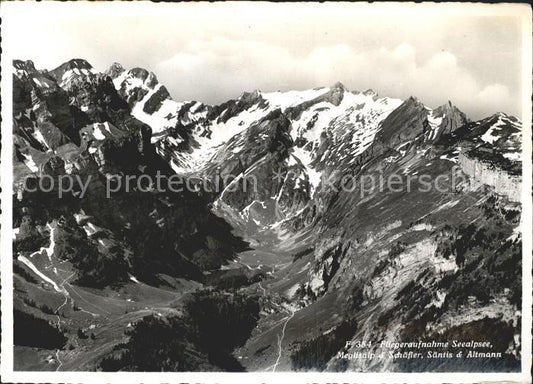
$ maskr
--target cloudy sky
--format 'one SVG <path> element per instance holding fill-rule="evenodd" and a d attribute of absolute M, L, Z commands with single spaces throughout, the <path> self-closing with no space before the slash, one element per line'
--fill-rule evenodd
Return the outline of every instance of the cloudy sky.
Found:
<path fill-rule="evenodd" d="M 342 3 L 304 4 L 291 3 L 139 4 L 54 4 L 45 2 L 33 4 L 31 9 L 20 9 L 24 4 L 3 4 L 3 17 L 7 16 L 7 32 L 12 40 L 12 57 L 33 60 L 38 68 L 53 68 L 72 58 L 85 58 L 98 70 L 104 70 L 116 60 L 126 68 L 143 67 L 154 72 L 176 100 L 197 100 L 210 103 L 217 103 L 236 97 L 244 91 L 258 89 L 266 91 L 315 88 L 340 81 L 350 90 L 373 89 L 381 95 L 404 98 L 414 95 L 431 108 L 450 100 L 474 119 L 500 111 L 520 115 L 521 96 L 521 26 L 519 16 L 525 8 L 497 9 L 489 5 L 477 5 L 467 9 L 448 6 L 422 5 L 415 7 Z"/>

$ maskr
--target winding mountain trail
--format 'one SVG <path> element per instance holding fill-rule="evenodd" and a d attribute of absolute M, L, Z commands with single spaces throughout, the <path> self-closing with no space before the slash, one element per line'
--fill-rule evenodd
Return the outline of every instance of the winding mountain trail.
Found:
<path fill-rule="evenodd" d="M 60 350 L 58 349 L 57 349 L 55 354 L 56 360 L 58 363 L 58 367 L 57 365 L 56 371 L 60 371 L 58 370 L 62 367 L 63 363 L 60 358 L 59 355 Z"/>
<path fill-rule="evenodd" d="M 55 311 L 57 318 L 57 328 L 60 329 L 60 325 L 61 319 L 59 315 L 59 311 L 71 300 L 70 296 L 68 292 L 65 288 L 64 285 L 69 283 L 68 282 L 75 274 L 75 272 L 74 272 L 66 278 L 59 284 L 59 288 L 61 289 L 61 293 L 65 296 L 65 300 Z"/>
<path fill-rule="evenodd" d="M 267 293 L 266 290 L 262 285 L 260 281 L 258 284 L 258 286 L 262 291 L 264 297 L 267 297 Z"/>
<path fill-rule="evenodd" d="M 285 335 L 285 331 L 288 323 L 294 316 L 297 311 L 292 311 L 290 315 L 286 318 L 286 320 L 283 325 L 281 334 L 278 334 L 278 356 L 275 363 L 272 368 L 272 372 L 275 372 L 277 367 L 279 364 L 282 354 L 282 345 Z"/>
<path fill-rule="evenodd" d="M 75 276 L 76 272 L 73 272 L 65 278 L 59 283 L 41 271 L 30 259 L 34 257 L 37 254 L 41 254 L 45 251 L 50 261 L 53 254 L 53 244 L 49 249 L 43 248 L 39 251 L 32 254 L 29 259 L 21 255 L 16 258 L 33 271 L 43 281 L 51 285 L 56 292 L 64 296 L 64 301 L 59 305 L 55 311 L 56 321 L 56 327 L 60 332 L 62 327 L 62 321 L 60 313 L 61 309 L 65 307 L 70 301 L 71 307 L 74 305 L 74 301 L 66 287 L 66 286 L 70 287 L 77 295 L 77 293 L 69 282 Z M 61 349 L 56 349 L 55 358 L 58 364 L 55 371 L 59 371 L 63 364 L 63 363 L 60 357 Z M 80 311 L 87 313 L 94 317 L 99 315 L 80 308 Z M 50 269 L 55 264 L 50 264 L 45 270 Z M 54 273 L 57 275 L 58 268 L 54 267 Z M 82 300 L 84 298 L 78 294 L 78 295 Z M 50 243 L 54 244 L 52 238 Z"/>
<path fill-rule="evenodd" d="M 59 285 L 61 292 L 65 297 L 65 300 L 55 311 L 57 319 L 57 327 L 59 331 L 61 328 L 61 318 L 59 314 L 60 309 L 64 307 L 69 301 L 70 300 L 72 304 L 72 301 L 68 292 L 64 286 L 64 285 L 69 283 L 67 282 L 75 275 L 75 271 L 73 273 L 63 280 Z M 56 369 L 57 372 L 62 367 L 63 363 L 59 356 L 61 350 L 57 349 L 55 354 L 58 365 Z"/>

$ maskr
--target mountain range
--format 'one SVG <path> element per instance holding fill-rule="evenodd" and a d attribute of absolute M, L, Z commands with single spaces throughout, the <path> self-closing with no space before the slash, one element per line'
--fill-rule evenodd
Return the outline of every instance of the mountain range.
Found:
<path fill-rule="evenodd" d="M 521 270 L 521 121 L 502 112 L 474 122 L 450 102 L 432 110 L 414 96 L 403 100 L 380 96 L 372 90 L 350 91 L 341 83 L 302 91 L 248 92 L 217 106 L 195 101 L 175 101 L 153 73 L 141 68 L 126 69 L 116 62 L 101 74 L 83 59 L 73 59 L 52 70 L 37 70 L 31 61 L 13 61 L 13 100 L 15 369 L 26 370 L 282 371 L 293 370 L 332 371 L 515 371 L 520 369 Z M 412 359 L 388 355 L 386 344 L 428 340 L 472 340 L 491 343 L 482 353 L 500 353 L 501 357 Z M 151 178 L 179 176 L 199 187 L 173 192 L 136 187 L 106 196 L 109 179 Z M 75 175 L 79 181 L 65 196 L 57 196 L 58 182 Z M 26 188 L 44 181 L 56 180 L 47 191 Z M 432 188 L 420 189 L 423 178 L 436 182 Z M 447 346 L 438 353 L 457 353 L 457 347 Z M 362 351 L 369 355 L 364 358 L 347 358 Z M 408 352 L 410 347 L 401 345 L 394 352 Z M 399 190 L 388 181 L 398 179 Z M 146 353 L 158 357 L 146 362 Z"/>

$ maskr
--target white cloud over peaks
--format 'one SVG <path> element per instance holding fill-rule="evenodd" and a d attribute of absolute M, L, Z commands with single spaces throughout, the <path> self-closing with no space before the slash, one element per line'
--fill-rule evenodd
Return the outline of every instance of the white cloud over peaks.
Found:
<path fill-rule="evenodd" d="M 278 84 L 283 87 L 290 86 L 289 78 L 295 71 L 294 60 L 287 50 L 281 47 L 253 41 L 235 41 L 220 37 L 209 40 L 189 43 L 179 52 L 172 57 L 158 64 L 155 69 L 161 81 L 169 87 L 175 98 L 180 99 L 184 97 L 210 102 L 221 102 L 234 97 L 247 90 L 270 88 L 274 84 Z"/>
<path fill-rule="evenodd" d="M 364 90 L 370 87 L 382 95 L 403 98 L 413 95 L 429 106 L 435 107 L 450 100 L 473 118 L 480 118 L 487 115 L 487 110 L 505 110 L 517 114 L 517 105 L 506 86 L 499 84 L 480 84 L 475 75 L 462 66 L 456 55 L 448 51 L 436 51 L 423 62 L 417 61 L 417 49 L 412 45 L 404 42 L 390 47 L 360 48 L 345 44 L 338 44 L 315 47 L 305 54 L 298 55 L 280 45 L 250 40 L 236 40 L 223 37 L 216 37 L 208 40 L 189 42 L 175 55 L 157 65 L 155 69 L 162 82 L 167 84 L 176 99 L 196 99 L 212 103 L 218 103 L 237 96 L 244 91 L 258 89 L 266 91 L 313 88 L 319 86 L 327 86 L 341 80 L 350 90 Z"/>
<path fill-rule="evenodd" d="M 153 71 L 176 99 L 218 103 L 237 96 L 245 90 L 280 90 L 312 88 L 342 81 L 349 89 L 360 90 L 371 88 L 383 95 L 404 98 L 413 94 L 431 107 L 451 100 L 473 118 L 480 118 L 499 110 L 517 115 L 520 111 L 522 48 L 529 41 L 522 38 L 522 23 L 530 22 L 524 9 L 500 5 L 465 4 L 459 7 L 389 4 L 366 4 L 362 2 L 292 3 L 264 2 L 167 3 L 150 6 L 147 1 L 128 4 L 116 2 L 102 8 L 86 2 L 34 4 L 30 2 L 6 2 L 1 9 L 6 32 L 6 53 L 15 58 L 33 60 L 38 68 L 51 69 L 73 58 L 84 58 L 102 72 L 115 60 L 127 67 L 142 67 Z"/>
<path fill-rule="evenodd" d="M 405 43 L 401 43 L 393 49 L 392 53 L 392 57 L 397 60 L 401 60 L 414 61 L 415 59 L 415 51 L 414 47 L 409 44 Z"/>
<path fill-rule="evenodd" d="M 454 70 L 457 66 L 457 59 L 451 52 L 442 51 L 432 56 L 428 63 L 428 66 L 436 70 Z"/>
<path fill-rule="evenodd" d="M 494 111 L 505 111 L 509 110 L 513 108 L 513 104 L 511 96 L 508 87 L 501 84 L 495 83 L 497 84 L 492 84 L 485 87 L 475 96 L 474 101 L 479 104 L 487 107 Z"/>

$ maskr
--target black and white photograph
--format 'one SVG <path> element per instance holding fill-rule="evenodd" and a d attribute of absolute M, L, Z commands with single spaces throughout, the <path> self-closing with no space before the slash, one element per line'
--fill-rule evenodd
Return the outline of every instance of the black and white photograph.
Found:
<path fill-rule="evenodd" d="M 532 43 L 531 6 L 524 3 L 361 3 L 192 2 L 188 3 L 124 2 L 49 2 L 2 2 L 2 99 L 1 194 L 2 376 L 12 382 L 81 383 L 319 383 L 324 382 L 531 383 L 532 234 L 531 99 Z"/>

